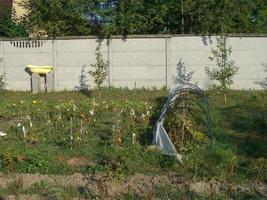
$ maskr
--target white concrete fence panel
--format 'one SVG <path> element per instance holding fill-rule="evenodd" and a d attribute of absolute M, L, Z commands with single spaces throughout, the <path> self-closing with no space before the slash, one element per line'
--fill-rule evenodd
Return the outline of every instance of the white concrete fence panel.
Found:
<path fill-rule="evenodd" d="M 211 54 L 211 47 L 216 47 L 216 37 L 187 36 L 171 35 L 145 35 L 143 36 L 130 36 L 126 39 L 117 37 L 109 40 L 102 40 L 102 53 L 105 60 L 109 60 L 109 74 L 105 82 L 105 86 L 136 88 L 166 87 L 170 88 L 176 75 L 176 66 L 180 58 L 185 64 L 188 71 L 194 71 L 192 82 L 205 89 L 211 85 L 211 81 L 205 72 L 205 67 L 215 65 L 208 58 Z M 98 38 L 92 37 L 84 37 L 82 38 L 58 38 L 54 40 L 0 40 L 0 74 L 6 74 L 6 87 L 10 90 L 27 91 L 31 89 L 30 76 L 26 69 L 26 65 L 30 64 L 35 65 L 50 65 L 54 66 L 55 78 L 55 88 L 57 91 L 66 90 L 73 90 L 79 86 L 79 78 L 83 66 L 86 66 L 86 71 L 91 70 L 91 64 L 96 63 L 95 50 L 99 42 Z M 233 51 L 231 57 L 239 68 L 238 74 L 234 79 L 233 89 L 260 89 L 259 85 L 254 82 L 263 80 L 267 75 L 264 71 L 264 65 L 267 65 L 267 36 L 229 36 L 227 39 L 227 45 L 231 46 Z M 94 87 L 93 80 L 87 72 L 90 88 Z"/>

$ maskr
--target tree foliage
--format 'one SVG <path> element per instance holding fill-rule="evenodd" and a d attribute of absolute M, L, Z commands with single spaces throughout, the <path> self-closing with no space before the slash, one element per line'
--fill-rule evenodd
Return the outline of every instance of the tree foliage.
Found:
<path fill-rule="evenodd" d="M 210 34 L 233 33 L 267 33 L 267 0 L 165 0 L 67 0 L 24 0 L 22 5 L 29 11 L 24 17 L 23 21 L 28 31 L 32 33 L 44 33 L 49 36 L 62 36 L 85 35 L 95 34 L 96 35 L 104 35 L 151 34 L 156 34 L 160 33 L 169 34 Z"/>
<path fill-rule="evenodd" d="M 0 1 L 0 37 L 22 37 L 27 36 L 27 34 L 26 30 L 23 25 L 14 18 L 15 17 L 13 15 L 13 20 L 12 17 L 13 14 L 11 8 L 7 6 L 7 5 L 4 1 Z"/>
<path fill-rule="evenodd" d="M 147 1 L 143 0 L 116 0 L 114 12 L 115 20 L 110 24 L 105 24 L 108 26 L 114 26 L 112 34 L 121 34 L 128 33 L 132 34 L 145 33 L 187 33 L 195 34 L 246 33 L 260 33 L 267 32 L 267 0 L 236 0 L 234 1 L 228 0 L 151 0 Z"/>

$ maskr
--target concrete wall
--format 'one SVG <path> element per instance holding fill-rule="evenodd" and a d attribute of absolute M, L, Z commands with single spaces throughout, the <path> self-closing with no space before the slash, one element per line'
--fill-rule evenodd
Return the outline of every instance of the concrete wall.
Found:
<path fill-rule="evenodd" d="M 211 47 L 216 47 L 216 37 L 188 36 L 174 36 L 164 35 L 162 36 L 132 36 L 126 39 L 120 38 L 114 38 L 108 41 L 102 41 L 102 49 L 103 57 L 110 62 L 109 75 L 105 83 L 106 86 L 137 88 L 144 87 L 162 87 L 167 86 L 169 89 L 173 84 L 173 80 L 176 74 L 176 65 L 181 57 L 187 67 L 188 71 L 193 70 L 194 72 L 192 82 L 197 84 L 203 88 L 208 88 L 211 82 L 205 72 L 205 66 L 213 66 L 214 64 L 208 58 L 211 54 Z M 34 41 L 20 40 L 18 41 L 14 40 L 10 41 L 4 40 L 0 41 L 0 73 L 6 73 L 7 89 L 14 90 L 30 90 L 30 76 L 25 70 L 27 64 L 40 65 L 52 65 L 55 69 L 55 86 L 56 90 L 73 90 L 79 86 L 79 78 L 82 66 L 86 66 L 87 71 L 91 69 L 91 64 L 95 63 L 95 50 L 99 41 L 95 38 L 71 39 L 59 38 L 55 40 L 42 40 L 37 43 Z M 233 36 L 227 38 L 227 44 L 232 46 L 233 53 L 231 57 L 240 68 L 238 74 L 234 80 L 233 89 L 260 89 L 259 85 L 254 82 L 263 79 L 267 74 L 264 74 L 264 66 L 267 62 L 267 36 L 257 37 L 237 37 Z M 92 78 L 88 75 L 89 85 L 94 87 Z"/>

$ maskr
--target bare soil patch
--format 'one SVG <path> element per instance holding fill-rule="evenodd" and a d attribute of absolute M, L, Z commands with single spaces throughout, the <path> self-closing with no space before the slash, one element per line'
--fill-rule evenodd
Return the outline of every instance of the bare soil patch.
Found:
<path fill-rule="evenodd" d="M 202 181 L 196 182 L 192 182 L 174 174 L 164 175 L 159 175 L 151 176 L 153 175 L 136 174 L 120 180 L 116 179 L 112 179 L 102 174 L 88 174 L 84 175 L 77 173 L 67 176 L 58 175 L 26 174 L 18 174 L 8 175 L 0 174 L 0 188 L 7 188 L 13 181 L 21 180 L 23 189 L 27 189 L 36 184 L 43 182 L 59 187 L 63 187 L 70 186 L 80 188 L 84 188 L 92 193 L 96 197 L 102 199 L 111 199 L 118 198 L 122 195 L 132 192 L 138 197 L 141 197 L 145 194 L 153 193 L 155 191 L 156 187 L 172 185 L 182 191 L 187 188 L 188 190 L 199 194 L 211 192 L 211 188 L 212 186 L 217 194 L 222 190 L 226 190 L 228 186 L 227 183 L 217 181 L 212 183 Z M 267 197 L 267 185 L 263 184 L 253 184 L 249 185 L 236 185 L 232 186 L 233 190 L 246 192 L 251 190 L 256 191 Z M 28 196 L 26 195 L 20 197 L 20 199 L 27 199 Z M 6 199 L 12 199 L 14 196 L 10 196 Z M 38 199 L 38 196 L 34 196 L 35 199 Z"/>

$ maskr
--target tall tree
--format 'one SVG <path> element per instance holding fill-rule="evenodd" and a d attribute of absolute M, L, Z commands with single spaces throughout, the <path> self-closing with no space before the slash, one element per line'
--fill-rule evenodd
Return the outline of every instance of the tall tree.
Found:
<path fill-rule="evenodd" d="M 14 17 L 12 19 L 12 13 L 11 4 L 7 1 L 0 0 L 0 37 L 22 37 L 27 36 L 27 34 L 26 30 L 22 24 L 17 21 L 16 20 Z"/>
<path fill-rule="evenodd" d="M 31 33 L 40 34 L 44 34 L 50 36 L 60 36 L 83 35 L 90 34 L 93 28 L 93 26 L 82 12 L 81 0 L 67 0 L 69 1 L 61 0 L 25 0 L 22 5 L 28 10 L 27 14 L 23 17 L 23 21 L 26 26 Z"/>
<path fill-rule="evenodd" d="M 114 35 L 171 33 L 178 34 L 182 33 L 187 34 L 209 34 L 232 33 L 262 33 L 267 32 L 267 0 L 171 0 L 67 0 L 26 0 L 23 5 L 30 11 L 24 18 L 24 22 L 30 32 L 45 32 L 50 36 L 86 35 L 90 34 L 105 35 L 116 34 Z"/>

